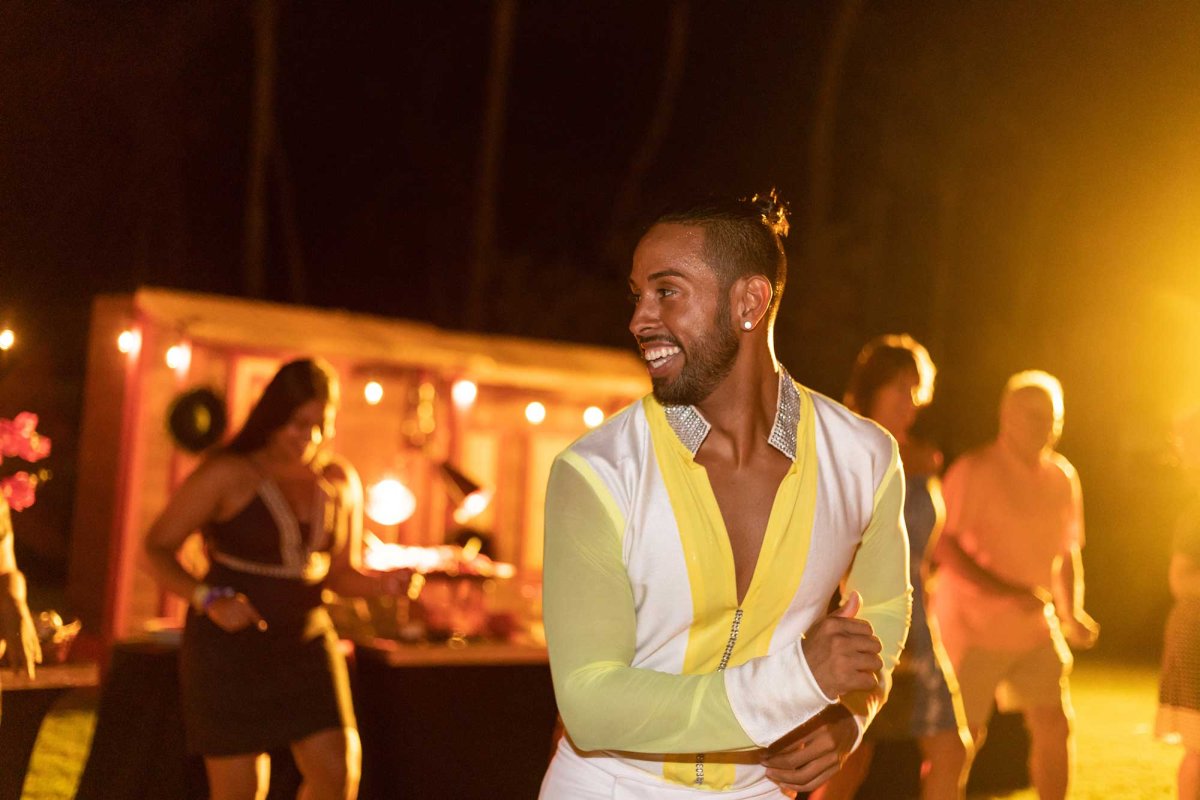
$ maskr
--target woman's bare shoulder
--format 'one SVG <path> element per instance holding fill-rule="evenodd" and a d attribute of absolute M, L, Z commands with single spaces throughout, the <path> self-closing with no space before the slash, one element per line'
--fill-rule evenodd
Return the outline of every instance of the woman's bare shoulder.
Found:
<path fill-rule="evenodd" d="M 223 487 L 243 485 L 248 482 L 257 483 L 260 475 L 246 456 L 225 451 L 217 451 L 206 456 L 187 480 L 219 485 Z"/>

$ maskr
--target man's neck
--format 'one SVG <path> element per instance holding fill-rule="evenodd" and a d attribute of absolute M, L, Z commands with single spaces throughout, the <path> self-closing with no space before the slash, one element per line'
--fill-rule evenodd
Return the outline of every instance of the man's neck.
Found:
<path fill-rule="evenodd" d="M 744 353 L 735 364 L 733 370 L 709 396 L 696 407 L 711 426 L 711 430 L 701 450 L 714 450 L 740 464 L 748 460 L 755 451 L 767 445 L 777 415 L 780 377 L 777 364 L 767 350 L 757 354 Z"/>
<path fill-rule="evenodd" d="M 1027 448 L 1022 448 L 1009 441 L 1003 434 L 997 438 L 997 444 L 999 448 L 1013 459 L 1029 468 L 1034 469 L 1040 466 L 1052 450 L 1048 448 L 1043 448 L 1033 453 Z"/>

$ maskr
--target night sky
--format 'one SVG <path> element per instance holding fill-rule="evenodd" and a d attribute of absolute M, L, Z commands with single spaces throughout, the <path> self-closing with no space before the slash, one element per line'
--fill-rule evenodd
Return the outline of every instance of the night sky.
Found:
<path fill-rule="evenodd" d="M 493 4 L 280 3 L 275 114 L 281 159 L 269 172 L 268 297 L 513 334 L 629 347 L 625 282 L 630 251 L 648 215 L 683 192 L 747 194 L 776 185 L 792 204 L 791 277 L 777 331 L 778 351 L 796 378 L 838 397 L 855 352 L 871 334 L 905 330 L 925 341 L 942 370 L 926 430 L 952 456 L 993 434 L 996 397 L 1008 373 L 1035 366 L 1058 373 L 1067 388 L 1067 426 L 1062 448 L 1082 472 L 1089 522 L 1088 566 L 1095 614 L 1119 643 L 1158 642 L 1137 620 L 1166 606 L 1165 561 L 1179 485 L 1162 460 L 1169 417 L 1200 400 L 1200 14 L 1195 3 L 539 3 L 517 2 L 497 193 L 497 227 L 480 319 L 467 314 Z M 55 443 L 55 479 L 18 523 L 23 560 L 50 577 L 62 574 L 89 307 L 93 295 L 151 285 L 244 294 L 243 241 L 254 63 L 252 3 L 11 3 L 0 6 L 0 322 L 17 330 L 21 345 L 0 364 L 0 415 L 36 410 Z M 671 111 L 643 172 L 629 176 L 664 96 Z M 674 91 L 662 91 L 671 32 L 683 59 Z"/>

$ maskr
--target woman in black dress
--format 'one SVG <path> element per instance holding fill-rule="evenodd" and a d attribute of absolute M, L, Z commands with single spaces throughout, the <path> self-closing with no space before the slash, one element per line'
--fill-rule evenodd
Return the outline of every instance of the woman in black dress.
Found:
<path fill-rule="evenodd" d="M 325 587 L 345 596 L 396 594 L 406 589 L 408 573 L 366 574 L 360 568 L 362 490 L 352 467 L 334 460 L 321 446 L 332 434 L 337 395 L 337 379 L 327 364 L 301 359 L 282 366 L 252 410 L 244 427 L 227 446 L 206 459 L 184 482 L 148 532 L 146 549 L 151 569 L 164 587 L 191 602 L 180 657 L 184 717 L 189 750 L 203 755 L 213 800 L 263 798 L 269 772 L 266 751 L 289 745 L 304 780 L 299 796 L 307 800 L 352 799 L 357 793 L 360 753 L 344 658 L 321 596 Z M 203 532 L 210 568 L 202 581 L 185 571 L 176 558 L 180 546 L 195 529 Z"/>

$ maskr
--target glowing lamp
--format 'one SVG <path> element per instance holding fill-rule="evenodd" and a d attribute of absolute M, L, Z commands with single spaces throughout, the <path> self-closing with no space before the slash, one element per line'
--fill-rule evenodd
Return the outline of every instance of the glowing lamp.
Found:
<path fill-rule="evenodd" d="M 583 413 L 583 421 L 588 428 L 596 428 L 604 421 L 605 417 L 603 410 L 596 406 L 589 406 Z"/>
<path fill-rule="evenodd" d="M 464 524 L 486 510 L 492 499 L 492 492 L 482 487 L 448 462 L 443 462 L 439 468 L 447 493 L 454 506 L 453 519 L 459 524 Z"/>
<path fill-rule="evenodd" d="M 117 336 L 117 346 L 120 353 L 129 355 L 136 354 L 140 351 L 141 343 L 141 336 L 136 330 L 130 329 L 125 329 Z"/>
<path fill-rule="evenodd" d="M 483 489 L 479 489 L 466 496 L 460 505 L 453 513 L 453 519 L 460 525 L 465 524 L 486 510 L 492 499 L 492 492 Z"/>
<path fill-rule="evenodd" d="M 379 404 L 383 397 L 384 391 L 382 385 L 376 381 L 369 381 L 364 388 L 364 398 L 367 403 L 373 406 Z"/>
<path fill-rule="evenodd" d="M 473 382 L 465 379 L 456 381 L 452 386 L 451 393 L 453 404 L 460 409 L 466 409 L 473 405 L 477 397 L 478 391 L 478 386 Z"/>
<path fill-rule="evenodd" d="M 185 373 L 189 369 L 192 355 L 191 345 L 185 343 L 180 343 L 170 347 L 166 353 L 165 359 L 167 366 L 179 373 Z"/>
<path fill-rule="evenodd" d="M 416 508 L 416 498 L 410 489 L 396 478 L 384 478 L 368 488 L 365 512 L 370 519 L 382 525 L 394 525 L 402 523 L 411 517 Z"/>
<path fill-rule="evenodd" d="M 532 425 L 539 425 L 546 419 L 546 409 L 544 405 L 537 401 L 533 401 L 526 406 L 525 411 L 525 417 Z"/>
<path fill-rule="evenodd" d="M 0 351 L 7 351 L 11 349 L 15 342 L 15 333 L 10 329 L 6 328 L 0 331 Z"/>

